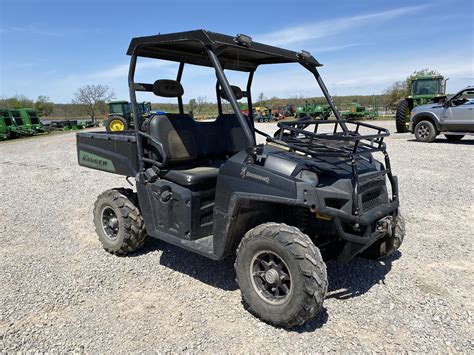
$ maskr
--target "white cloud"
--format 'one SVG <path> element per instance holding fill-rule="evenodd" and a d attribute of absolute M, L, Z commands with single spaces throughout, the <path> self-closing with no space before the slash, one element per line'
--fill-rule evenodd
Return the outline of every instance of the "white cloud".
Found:
<path fill-rule="evenodd" d="M 124 64 L 121 64 L 86 75 L 87 78 L 110 79 L 125 78 L 128 76 L 129 64 L 128 63 Z M 136 72 L 139 73 L 146 70 L 153 69 L 168 70 L 177 66 L 177 64 L 172 62 L 166 61 L 148 60 L 144 60 L 140 61 L 137 64 Z"/>
<path fill-rule="evenodd" d="M 56 37 L 65 37 L 67 34 L 64 33 L 64 31 L 55 31 L 45 30 L 37 27 L 33 25 L 30 24 L 26 26 L 13 26 L 5 28 L 0 29 L 0 32 L 7 34 L 10 33 L 19 33 L 34 34 L 43 36 Z"/>
<path fill-rule="evenodd" d="M 318 47 L 317 51 L 318 53 L 329 52 L 338 51 L 344 49 L 362 46 L 366 44 L 364 43 L 348 43 L 350 44 L 345 44 L 332 46 L 322 47 Z"/>
<path fill-rule="evenodd" d="M 424 56 L 407 58 L 402 61 L 397 58 L 382 58 L 367 65 L 341 67 L 328 65 L 319 70 L 330 92 L 334 95 L 380 94 L 395 81 L 404 79 L 414 71 L 424 68 L 436 69 L 444 75 L 451 78 L 448 82 L 448 92 L 455 92 L 474 81 L 474 70 L 472 64 L 468 61 L 464 60 L 465 56 L 458 53 L 458 55 L 447 55 L 443 57 L 434 57 Z M 294 66 L 286 66 L 281 71 L 267 70 L 257 71 L 254 80 L 253 94 L 263 92 L 268 97 L 322 96 L 314 78 L 309 72 Z"/>
<path fill-rule="evenodd" d="M 297 26 L 293 26 L 255 36 L 255 39 L 260 42 L 267 43 L 278 46 L 282 46 L 300 43 L 315 39 L 324 38 L 343 32 L 355 27 L 376 22 L 381 22 L 385 21 L 419 11 L 427 7 L 427 5 L 422 5 L 418 6 L 413 6 L 401 7 L 396 9 L 370 13 L 368 14 L 336 18 L 316 23 L 310 23 Z"/>

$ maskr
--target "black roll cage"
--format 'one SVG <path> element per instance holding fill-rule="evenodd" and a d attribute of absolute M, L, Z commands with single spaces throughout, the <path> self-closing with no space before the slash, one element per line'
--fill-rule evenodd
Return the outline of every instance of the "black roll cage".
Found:
<path fill-rule="evenodd" d="M 208 45 L 198 40 L 193 40 L 202 46 L 208 57 L 215 71 L 217 79 L 216 86 L 216 90 L 218 110 L 219 114 L 222 114 L 222 104 L 220 92 L 223 90 L 243 130 L 248 142 L 249 147 L 255 146 L 256 142 L 255 135 L 256 130 L 253 125 L 253 109 L 251 94 L 251 87 L 255 71 L 259 64 L 248 70 L 248 77 L 246 89 L 244 95 L 247 99 L 251 126 L 249 127 L 246 119 L 240 110 L 234 93 L 226 77 L 218 55 L 223 49 L 227 47 L 225 44 L 217 45 Z M 151 44 L 146 43 L 137 43 L 129 52 L 131 57 L 128 75 L 128 79 L 130 98 L 134 120 L 134 124 L 137 146 L 137 150 L 139 165 L 139 171 L 143 172 L 145 168 L 145 163 L 150 163 L 159 167 L 161 164 L 150 160 L 144 157 L 143 138 L 149 139 L 159 147 L 162 147 L 161 143 L 152 137 L 141 131 L 141 122 L 136 95 L 136 91 L 142 91 L 151 92 L 154 84 L 136 83 L 134 79 L 138 57 L 150 57 L 138 55 L 140 48 Z M 334 102 L 325 85 L 317 69 L 320 64 L 312 57 L 299 56 L 297 60 L 287 62 L 297 62 L 313 74 L 319 86 L 336 117 L 345 135 L 349 132 L 346 125 L 336 107 Z M 186 61 L 179 61 L 179 65 L 176 80 L 180 83 Z M 184 106 L 180 95 L 178 99 L 179 114 L 184 114 Z M 201 64 L 190 63 L 196 65 Z"/>

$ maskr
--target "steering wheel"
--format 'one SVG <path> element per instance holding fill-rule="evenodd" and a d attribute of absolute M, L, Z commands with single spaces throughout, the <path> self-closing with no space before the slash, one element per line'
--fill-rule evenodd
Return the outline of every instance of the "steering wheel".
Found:
<path fill-rule="evenodd" d="M 458 106 L 463 104 L 469 101 L 468 99 L 464 98 L 457 98 L 459 99 L 455 99 L 451 101 L 454 106 Z"/>

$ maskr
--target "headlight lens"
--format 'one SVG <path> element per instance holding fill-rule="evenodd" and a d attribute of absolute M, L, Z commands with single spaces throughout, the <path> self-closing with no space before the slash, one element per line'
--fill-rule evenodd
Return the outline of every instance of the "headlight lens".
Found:
<path fill-rule="evenodd" d="M 319 182 L 319 178 L 316 172 L 306 170 L 302 170 L 295 176 L 298 178 L 305 181 L 310 182 L 315 186 L 317 186 Z"/>

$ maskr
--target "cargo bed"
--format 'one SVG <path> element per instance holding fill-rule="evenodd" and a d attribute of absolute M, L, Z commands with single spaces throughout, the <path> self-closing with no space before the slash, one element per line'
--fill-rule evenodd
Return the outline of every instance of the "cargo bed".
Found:
<path fill-rule="evenodd" d="M 86 167 L 108 172 L 126 176 L 135 176 L 138 171 L 138 161 L 136 139 L 135 132 L 131 131 L 118 132 L 114 133 L 99 131 L 101 132 L 82 132 L 76 134 L 77 142 L 77 155 L 79 165 Z"/>

